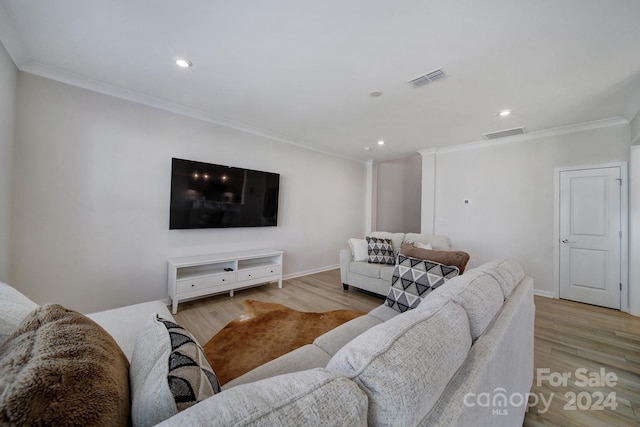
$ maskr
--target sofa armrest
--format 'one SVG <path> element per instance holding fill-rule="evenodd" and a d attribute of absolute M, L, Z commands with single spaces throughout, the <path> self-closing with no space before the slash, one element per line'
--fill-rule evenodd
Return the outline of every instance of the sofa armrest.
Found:
<path fill-rule="evenodd" d="M 152 301 L 89 314 L 86 316 L 93 320 L 106 330 L 116 341 L 130 361 L 138 334 L 146 320 L 155 312 L 162 317 L 168 320 L 174 321 L 164 301 Z"/>
<path fill-rule="evenodd" d="M 340 264 L 341 282 L 344 284 L 348 284 L 348 279 L 347 275 L 348 273 L 349 263 L 353 260 L 353 256 L 351 250 L 347 248 L 342 248 L 339 253 L 340 257 Z"/>

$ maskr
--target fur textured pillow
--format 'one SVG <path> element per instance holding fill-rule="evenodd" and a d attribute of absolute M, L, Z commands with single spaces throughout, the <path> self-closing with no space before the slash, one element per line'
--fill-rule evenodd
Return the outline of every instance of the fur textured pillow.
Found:
<path fill-rule="evenodd" d="M 0 350 L 0 425 L 115 426 L 129 425 L 130 421 L 130 405 L 127 358 L 112 337 L 94 321 L 79 313 L 56 304 L 46 304 L 32 311 L 8 339 Z"/>
<path fill-rule="evenodd" d="M 400 253 L 408 257 L 436 262 L 448 266 L 456 266 L 459 270 L 461 275 L 463 273 L 470 258 L 468 253 L 461 251 L 446 251 L 422 249 L 406 242 L 401 245 Z"/>

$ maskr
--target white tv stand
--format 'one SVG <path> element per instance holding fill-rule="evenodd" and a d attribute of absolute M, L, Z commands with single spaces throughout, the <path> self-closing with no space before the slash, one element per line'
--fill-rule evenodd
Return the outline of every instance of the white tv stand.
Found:
<path fill-rule="evenodd" d="M 272 249 L 258 249 L 225 253 L 173 258 L 168 259 L 168 290 L 172 303 L 172 311 L 174 315 L 177 311 L 178 302 L 228 291 L 232 297 L 234 294 L 234 290 L 260 284 L 278 281 L 278 287 L 282 289 L 282 267 L 283 251 Z"/>

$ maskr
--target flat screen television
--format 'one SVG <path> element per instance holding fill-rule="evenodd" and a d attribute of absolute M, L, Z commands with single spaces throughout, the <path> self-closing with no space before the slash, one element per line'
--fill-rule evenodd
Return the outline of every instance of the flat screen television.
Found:
<path fill-rule="evenodd" d="M 172 163 L 170 213 L 170 229 L 186 229 L 277 226 L 279 186 L 279 174 L 173 158 Z"/>

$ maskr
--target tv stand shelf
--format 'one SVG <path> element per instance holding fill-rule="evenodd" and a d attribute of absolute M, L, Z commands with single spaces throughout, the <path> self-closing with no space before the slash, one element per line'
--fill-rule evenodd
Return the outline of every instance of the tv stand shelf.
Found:
<path fill-rule="evenodd" d="M 168 259 L 168 292 L 172 302 L 172 311 L 175 315 L 180 301 L 202 297 L 228 291 L 232 297 L 236 289 L 278 281 L 278 287 L 282 289 L 282 269 L 283 251 L 272 249 L 260 249 L 225 253 L 174 258 Z"/>

